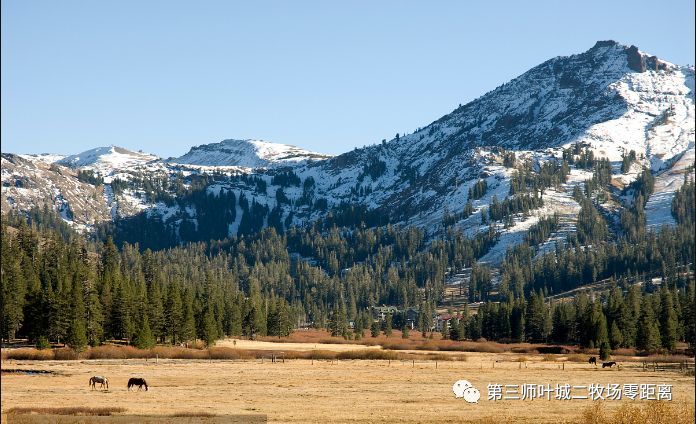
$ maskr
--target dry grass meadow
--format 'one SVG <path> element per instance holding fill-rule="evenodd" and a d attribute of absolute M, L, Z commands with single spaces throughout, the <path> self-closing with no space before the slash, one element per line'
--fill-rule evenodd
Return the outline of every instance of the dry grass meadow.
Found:
<path fill-rule="evenodd" d="M 672 371 L 644 371 L 640 362 L 624 363 L 621 369 L 601 369 L 582 362 L 567 361 L 580 357 L 499 352 L 434 352 L 441 358 L 445 355 L 455 355 L 458 360 L 450 361 L 418 359 L 414 360 L 331 360 L 290 359 L 274 363 L 266 359 L 220 360 L 170 359 L 6 360 L 2 363 L 2 402 L 3 422 L 7 422 L 6 413 L 13 408 L 57 408 L 114 409 L 115 414 L 198 415 L 267 415 L 269 422 L 458 422 L 554 422 L 617 422 L 603 418 L 624 414 L 636 406 L 653 408 L 649 412 L 634 411 L 634 415 L 654 413 L 668 417 L 662 407 L 686 416 L 686 422 L 693 422 L 694 394 L 694 377 Z M 649 383 L 673 385 L 673 401 L 664 406 L 654 401 L 528 400 L 489 401 L 486 396 L 488 383 L 517 384 L 523 383 L 587 385 L 591 383 Z M 311 351 L 316 348 L 313 342 L 273 343 L 269 341 L 238 341 L 236 345 L 230 340 L 220 344 L 238 349 L 260 349 L 266 351 Z M 467 379 L 482 392 L 479 404 L 468 404 L 462 399 L 455 399 L 450 386 L 459 379 Z M 147 379 L 151 389 L 146 392 L 127 392 L 126 383 L 130 376 L 141 376 Z M 380 349 L 376 347 L 339 343 L 334 345 L 323 344 L 317 348 L 351 354 L 351 350 Z M 106 375 L 110 381 L 109 391 L 90 391 L 88 379 L 95 374 Z M 669 424 L 679 424 L 679 418 L 669 418 Z"/>

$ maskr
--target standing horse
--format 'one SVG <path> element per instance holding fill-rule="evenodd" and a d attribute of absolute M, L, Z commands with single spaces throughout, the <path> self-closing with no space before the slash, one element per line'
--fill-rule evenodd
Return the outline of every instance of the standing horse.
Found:
<path fill-rule="evenodd" d="M 94 390 L 96 389 L 96 384 L 99 383 L 101 384 L 100 389 L 104 389 L 105 386 L 107 391 L 108 389 L 108 380 L 106 377 L 100 376 L 94 376 L 90 378 L 89 383 L 93 391 Z"/>
<path fill-rule="evenodd" d="M 144 378 L 136 378 L 132 377 L 128 381 L 127 387 L 130 392 L 131 387 L 134 386 L 138 386 L 138 391 L 142 390 L 142 386 L 145 386 L 145 390 L 148 391 L 148 386 Z"/>
<path fill-rule="evenodd" d="M 597 366 L 597 362 L 596 357 L 595 358 L 594 356 L 589 358 L 589 364 L 595 364 L 593 365 Z"/>

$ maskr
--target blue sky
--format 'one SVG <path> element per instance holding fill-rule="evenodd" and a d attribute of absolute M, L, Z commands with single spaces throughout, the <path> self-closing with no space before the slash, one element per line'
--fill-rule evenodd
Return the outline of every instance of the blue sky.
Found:
<path fill-rule="evenodd" d="M 3 151 L 73 153 L 109 144 L 148 151 L 165 157 L 183 155 L 191 146 L 233 138 L 259 138 L 328 153 L 339 153 L 421 127 L 551 57 L 578 53 L 589 49 L 597 40 L 614 39 L 678 64 L 694 64 L 694 0 L 653 1 L 497 1 L 475 2 L 357 1 L 352 2 L 288 1 L 58 1 L 2 0 L 2 35 L 1 122 Z"/>

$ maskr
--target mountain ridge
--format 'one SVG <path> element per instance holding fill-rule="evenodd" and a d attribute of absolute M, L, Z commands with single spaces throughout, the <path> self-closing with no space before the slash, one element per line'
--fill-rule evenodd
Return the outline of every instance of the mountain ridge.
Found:
<path fill-rule="evenodd" d="M 246 139 L 242 140 L 234 139 L 227 139 L 220 142 L 205 144 L 193 147 L 185 154 L 177 158 L 167 160 L 172 163 L 191 165 L 214 166 L 236 166 L 250 168 L 258 168 L 284 164 L 315 160 L 323 160 L 331 156 L 306 150 L 296 146 L 278 143 L 273 143 L 261 140 Z"/>
<path fill-rule="evenodd" d="M 519 197 L 512 193 L 513 179 L 526 168 L 538 173 L 544 166 L 563 163 L 573 145 L 589 151 L 598 158 L 606 158 L 612 167 L 605 198 L 596 204 L 609 221 L 618 220 L 620 211 L 631 207 L 623 190 L 638 179 L 644 166 L 656 176 L 670 174 L 656 185 L 660 191 L 651 196 L 648 221 L 673 224 L 667 205 L 682 182 L 678 177 L 692 172 L 681 158 L 694 154 L 694 67 L 681 67 L 614 41 L 600 41 L 583 53 L 549 59 L 415 132 L 331 157 L 292 146 L 253 140 L 229 140 L 192 147 L 184 156 L 163 160 L 151 155 L 112 151 L 100 155 L 74 155 L 55 162 L 95 170 L 105 176 L 104 203 L 114 221 L 139 214 L 157 218 L 181 240 L 181 228 L 198 228 L 198 219 L 207 213 L 199 206 L 190 205 L 182 193 L 196 186 L 195 179 L 205 176 L 204 191 L 210 195 L 233 194 L 234 205 L 218 205 L 229 210 L 224 237 L 271 225 L 281 230 L 310 223 L 351 205 L 371 211 L 375 224 L 384 221 L 426 228 L 430 234 L 440 234 L 451 226 L 472 235 L 491 229 L 500 232 L 501 240 L 490 260 L 499 261 L 506 248 L 520 241 L 535 223 L 558 212 L 568 216 L 566 230 L 572 234 L 580 207 L 572 192 L 592 178 L 592 172 L 571 163 L 565 181 L 542 189 L 544 204 L 504 222 L 485 222 L 492 202 Z M 3 172 L 3 205 L 32 204 L 32 196 L 12 183 L 26 176 L 17 164 L 15 174 Z M 91 156 L 130 155 L 138 156 L 129 163 L 110 160 L 86 160 Z M 488 189 L 481 197 L 472 199 L 468 192 L 480 181 L 486 181 Z M 633 155 L 626 169 L 620 165 L 629 154 Z M 462 215 L 462 208 L 470 203 L 470 210 Z M 156 187 L 144 180 L 161 181 Z M 515 159 L 512 166 L 507 161 L 511 153 Z M 114 191 L 112 179 L 118 179 L 119 184 Z"/>

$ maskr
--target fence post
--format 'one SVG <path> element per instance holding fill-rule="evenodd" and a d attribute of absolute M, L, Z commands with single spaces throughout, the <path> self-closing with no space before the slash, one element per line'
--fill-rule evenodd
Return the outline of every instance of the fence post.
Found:
<path fill-rule="evenodd" d="M 412 367 L 415 367 L 415 360 L 412 360 Z"/>
<path fill-rule="evenodd" d="M 156 365 L 158 362 L 158 354 L 156 354 Z"/>
<path fill-rule="evenodd" d="M 562 370 L 566 369 L 565 368 L 565 363 L 562 363 Z"/>
<path fill-rule="evenodd" d="M 438 366 L 437 361 L 435 361 L 435 367 L 437 370 Z"/>

